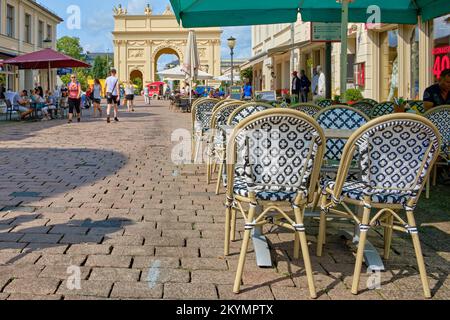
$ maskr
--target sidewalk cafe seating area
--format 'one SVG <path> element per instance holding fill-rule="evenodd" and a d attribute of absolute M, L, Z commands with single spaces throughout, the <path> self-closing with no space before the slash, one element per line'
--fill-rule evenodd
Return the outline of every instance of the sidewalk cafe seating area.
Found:
<path fill-rule="evenodd" d="M 282 108 L 265 103 L 232 100 L 198 99 L 192 107 L 192 127 L 194 160 L 198 161 L 205 149 L 207 180 L 208 185 L 217 177 L 216 194 L 225 191 L 225 231 L 224 254 L 230 255 L 230 243 L 236 240 L 236 232 L 242 232 L 243 237 L 233 290 L 236 294 L 240 292 L 249 246 L 256 230 L 269 223 L 291 231 L 295 258 L 302 256 L 311 299 L 317 297 L 313 270 L 306 237 L 309 221 L 305 211 L 317 212 L 316 217 L 320 221 L 315 255 L 320 258 L 326 249 L 327 222 L 339 216 L 352 223 L 358 239 L 351 293 L 359 294 L 362 264 L 366 258 L 365 251 L 368 244 L 367 233 L 373 229 L 383 228 L 384 246 L 381 250 L 386 261 L 390 258 L 393 232 L 410 234 L 425 298 L 431 298 L 431 293 L 414 212 L 423 192 L 428 194 L 430 185 L 436 183 L 436 167 L 449 165 L 450 127 L 450 106 L 443 106 L 424 113 L 423 102 L 417 101 L 412 102 L 420 112 L 400 112 L 395 103 L 387 102 L 380 103 L 366 99 L 351 106 L 330 104 L 298 104 Z"/>

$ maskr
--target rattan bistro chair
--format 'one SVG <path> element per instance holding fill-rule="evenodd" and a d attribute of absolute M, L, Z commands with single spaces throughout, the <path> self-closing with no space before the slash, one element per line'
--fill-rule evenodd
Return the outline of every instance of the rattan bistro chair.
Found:
<path fill-rule="evenodd" d="M 193 160 L 196 161 L 198 160 L 198 156 L 201 149 L 202 144 L 205 140 L 205 133 L 210 129 L 209 127 L 213 109 L 220 100 L 212 99 L 201 99 L 201 101 L 196 101 L 192 108 L 192 154 L 194 155 Z"/>
<path fill-rule="evenodd" d="M 229 255 L 231 212 L 236 206 L 245 218 L 245 230 L 233 292 L 239 293 L 251 233 L 254 228 L 270 223 L 295 231 L 294 256 L 298 258 L 301 245 L 311 298 L 316 298 L 316 293 L 303 220 L 305 208 L 312 202 L 323 157 L 325 137 L 323 131 L 314 119 L 298 111 L 286 109 L 274 109 L 259 112 L 239 123 L 233 132 L 227 150 L 227 174 L 229 178 L 227 189 L 227 199 L 225 235 L 225 255 Z M 283 210 L 281 206 L 289 203 L 295 213 L 295 218 Z M 244 210 L 243 205 L 249 205 L 249 211 Z M 257 212 L 257 206 L 262 206 L 262 212 Z"/>
<path fill-rule="evenodd" d="M 366 98 L 364 99 L 363 99 L 357 102 L 369 103 L 367 104 L 369 104 L 373 107 L 374 107 L 379 103 L 375 100 Z"/>
<path fill-rule="evenodd" d="M 424 103 L 424 101 L 416 100 L 409 100 L 405 102 L 412 108 L 415 107 L 419 112 L 420 114 L 424 114 L 426 111 Z"/>
<path fill-rule="evenodd" d="M 322 100 L 318 102 L 317 103 L 318 106 L 322 108 L 324 108 L 329 107 L 333 105 L 333 100 L 327 99 L 323 99 L 325 100 Z"/>
<path fill-rule="evenodd" d="M 385 242 L 384 255 L 385 259 L 389 258 L 393 230 L 409 233 L 412 238 L 425 297 L 431 296 L 423 257 L 414 215 L 414 211 L 427 178 L 439 154 L 440 146 L 440 135 L 438 129 L 428 120 L 421 116 L 403 113 L 381 117 L 368 123 L 352 135 L 345 147 L 341 163 L 336 180 L 322 181 L 321 218 L 317 252 L 319 256 L 322 254 L 323 236 L 325 229 L 326 214 L 331 213 L 353 219 L 359 226 L 360 233 L 352 289 L 352 294 L 357 294 L 359 285 L 364 250 L 368 231 L 373 227 L 381 226 L 385 228 Z M 360 181 L 347 181 L 349 168 L 356 152 L 359 153 L 362 172 L 362 177 Z M 362 217 L 354 213 L 347 205 L 355 205 L 363 208 Z M 406 222 L 400 214 L 401 209 L 406 211 Z M 338 209 L 339 203 L 344 207 L 346 211 Z M 376 209 L 376 214 L 371 217 L 372 209 Z"/>
<path fill-rule="evenodd" d="M 291 106 L 288 108 L 292 109 L 305 113 L 310 116 L 313 117 L 322 109 L 320 107 L 314 104 L 303 103 L 299 103 Z"/>
<path fill-rule="evenodd" d="M 447 105 L 434 108 L 424 114 L 424 117 L 431 121 L 438 129 L 441 135 L 442 139 L 442 145 L 439 160 L 436 164 L 433 169 L 433 186 L 435 186 L 437 182 L 437 166 L 450 166 L 450 105 Z M 430 185 L 430 180 L 427 184 L 426 195 L 429 199 Z"/>
<path fill-rule="evenodd" d="M 383 102 L 378 104 L 373 107 L 372 112 L 370 117 L 373 119 L 386 115 L 393 114 L 395 111 L 395 104 L 392 102 Z"/>
<path fill-rule="evenodd" d="M 233 112 L 228 118 L 227 125 L 232 126 L 236 126 L 242 121 L 256 113 L 262 111 L 269 109 L 273 109 L 274 107 L 272 105 L 261 102 L 253 102 L 247 103 L 242 105 Z M 224 170 L 225 174 L 224 175 L 224 187 L 226 187 L 226 170 Z M 235 212 L 233 212 L 233 221 L 235 221 Z M 234 239 L 234 232 L 233 234 L 233 241 Z"/>
<path fill-rule="evenodd" d="M 370 118 L 372 113 L 373 106 L 369 103 L 368 102 L 364 102 L 360 101 L 362 102 L 358 102 L 352 105 L 352 107 L 362 112 L 368 117 Z"/>
<path fill-rule="evenodd" d="M 338 105 L 322 109 L 315 117 L 316 120 L 323 129 L 355 130 L 355 131 L 371 120 L 362 112 L 349 106 L 342 105 Z M 335 172 L 337 172 L 337 164 L 341 160 L 343 151 L 346 144 L 346 139 L 327 139 L 327 146 L 325 154 L 325 160 L 330 163 L 326 165 L 329 168 L 336 165 Z M 333 178 L 336 176 L 330 172 L 324 174 L 329 178 Z"/>
<path fill-rule="evenodd" d="M 229 116 L 238 108 L 245 103 L 241 101 L 230 100 L 225 103 L 220 103 L 219 107 L 214 110 L 211 119 L 210 127 L 211 129 L 211 133 L 208 137 L 207 154 L 207 176 L 208 184 L 210 183 L 212 172 L 216 170 L 213 170 L 218 162 L 220 166 L 216 193 L 218 194 L 218 192 L 223 173 L 224 167 L 226 144 L 226 137 L 224 132 L 218 127 L 225 124 L 226 126 Z"/>

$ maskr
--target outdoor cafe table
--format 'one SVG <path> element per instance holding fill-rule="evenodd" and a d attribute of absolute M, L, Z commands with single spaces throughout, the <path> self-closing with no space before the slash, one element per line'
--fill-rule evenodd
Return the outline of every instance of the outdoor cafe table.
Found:
<path fill-rule="evenodd" d="M 256 255 L 257 265 L 260 267 L 272 267 L 273 265 L 269 247 L 267 240 L 263 233 L 262 228 L 255 228 L 252 235 L 252 238 Z M 376 248 L 367 240 L 364 255 L 366 265 L 373 271 L 383 271 L 385 268 L 382 260 Z M 326 139 L 349 139 L 356 130 L 326 129 L 325 128 L 324 132 Z M 347 231 L 342 231 L 341 235 L 350 240 L 352 240 L 355 245 L 357 245 L 359 241 L 359 229 L 356 225 L 354 235 Z M 228 142 L 235 127 L 232 125 L 220 125 L 219 129 L 226 133 L 227 139 Z M 338 168 L 336 165 L 329 166 L 325 162 L 321 172 L 336 172 Z M 306 212 L 305 217 L 320 217 L 320 212 Z M 359 172 L 359 168 L 354 168 L 350 170 L 354 172 Z"/>

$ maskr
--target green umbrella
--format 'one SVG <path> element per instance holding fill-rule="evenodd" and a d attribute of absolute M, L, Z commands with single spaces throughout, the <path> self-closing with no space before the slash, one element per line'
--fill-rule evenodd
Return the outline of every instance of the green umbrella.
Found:
<path fill-rule="evenodd" d="M 224 1 L 210 0 L 170 0 L 178 21 L 186 28 L 222 26 L 234 26 L 285 23 L 296 22 L 299 11 L 302 16 L 302 21 L 325 22 L 341 22 L 341 88 L 341 93 L 345 93 L 347 77 L 347 34 L 348 22 L 375 23 L 417 24 L 419 15 L 423 21 L 427 21 L 450 12 L 450 0 L 320 0 L 228 0 Z"/>
<path fill-rule="evenodd" d="M 295 22 L 297 18 L 297 13 L 302 12 L 302 21 L 331 22 L 341 22 L 342 4 L 335 0 L 228 0 L 224 1 L 210 0 L 170 0 L 175 14 L 178 20 L 185 28 L 223 26 L 236 26 Z M 377 5 L 381 11 L 379 23 L 417 24 L 419 15 L 424 22 L 450 12 L 450 0 L 354 0 L 349 5 L 349 21 L 365 23 L 373 13 L 370 9 Z"/>

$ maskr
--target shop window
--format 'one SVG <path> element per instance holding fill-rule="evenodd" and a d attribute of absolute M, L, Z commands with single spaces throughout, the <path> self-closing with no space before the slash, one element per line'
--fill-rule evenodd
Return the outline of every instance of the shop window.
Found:
<path fill-rule="evenodd" d="M 443 70 L 450 68 L 450 14 L 445 16 L 434 19 L 432 24 L 433 32 L 433 49 L 432 53 L 434 61 L 433 66 L 433 73 L 435 82 L 438 81 Z"/>

